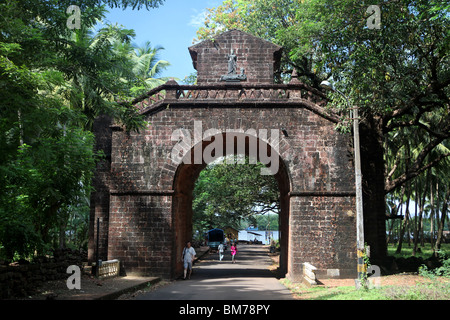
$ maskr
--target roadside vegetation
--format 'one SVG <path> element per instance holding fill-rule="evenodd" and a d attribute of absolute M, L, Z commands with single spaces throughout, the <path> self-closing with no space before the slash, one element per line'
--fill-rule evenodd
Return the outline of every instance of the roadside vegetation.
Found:
<path fill-rule="evenodd" d="M 450 244 L 442 244 L 442 250 L 438 252 L 440 266 L 435 268 L 430 268 L 425 265 L 420 266 L 416 272 L 406 272 L 390 275 L 382 275 L 379 282 L 379 286 L 366 288 L 356 289 L 355 284 L 350 281 L 323 281 L 326 283 L 317 286 L 309 287 L 301 283 L 294 283 L 286 278 L 280 280 L 294 295 L 297 299 L 306 300 L 450 300 Z M 389 255 L 398 258 L 407 259 L 411 257 L 412 248 L 404 247 L 401 254 L 395 253 L 395 246 L 389 246 L 388 251 Z M 417 257 L 425 259 L 433 255 L 433 249 L 429 243 L 422 250 L 421 256 Z"/>
<path fill-rule="evenodd" d="M 450 299 L 450 281 L 440 281 L 436 279 L 424 279 L 425 281 L 414 286 L 400 285 L 390 285 L 372 289 L 364 289 L 356 290 L 354 286 L 343 286 L 331 287 L 319 286 L 309 288 L 302 284 L 295 284 L 284 278 L 281 282 L 295 294 L 296 298 L 304 300 L 446 300 Z"/>

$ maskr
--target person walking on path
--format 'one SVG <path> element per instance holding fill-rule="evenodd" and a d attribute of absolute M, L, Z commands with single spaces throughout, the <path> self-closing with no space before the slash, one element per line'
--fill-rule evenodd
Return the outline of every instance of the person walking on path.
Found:
<path fill-rule="evenodd" d="M 195 249 L 191 246 L 191 242 L 187 240 L 185 248 L 183 250 L 182 256 L 182 260 L 184 264 L 184 276 L 183 280 L 186 280 L 187 272 L 189 268 L 189 270 L 188 278 L 189 280 L 192 273 L 192 265 L 196 255 Z"/>
<path fill-rule="evenodd" d="M 218 248 L 219 256 L 219 261 L 223 261 L 222 260 L 224 256 L 224 245 L 221 243 Z"/>
<path fill-rule="evenodd" d="M 237 247 L 235 243 L 232 243 L 230 248 L 232 260 L 232 263 L 236 263 L 235 257 L 237 253 Z"/>

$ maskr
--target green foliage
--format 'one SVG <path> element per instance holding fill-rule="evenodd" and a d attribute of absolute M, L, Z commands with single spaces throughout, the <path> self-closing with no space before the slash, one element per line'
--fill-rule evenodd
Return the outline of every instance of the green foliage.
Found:
<path fill-rule="evenodd" d="M 162 71 L 171 65 L 168 61 L 163 60 L 159 60 L 159 54 L 164 48 L 160 46 L 152 47 L 150 42 L 148 40 L 143 46 L 134 48 L 132 52 L 133 73 L 135 76 L 137 84 L 131 89 L 134 96 L 138 96 L 141 94 L 145 93 L 149 90 L 165 83 L 171 79 L 168 77 L 159 77 Z"/>
<path fill-rule="evenodd" d="M 114 8 L 118 8 L 122 7 L 125 11 L 126 8 L 130 7 L 134 10 L 135 9 L 140 10 L 140 9 L 145 7 L 146 9 L 155 8 L 159 7 L 159 5 L 163 4 L 164 0 L 124 0 L 120 1 L 112 0 L 98 0 L 97 5 L 104 3 Z"/>
<path fill-rule="evenodd" d="M 402 285 L 394 286 L 383 286 L 369 290 L 358 290 L 353 286 L 325 287 L 326 286 L 314 287 L 307 287 L 303 284 L 293 283 L 284 278 L 281 282 L 295 295 L 300 299 L 309 300 L 448 300 L 450 297 L 450 282 L 440 282 L 436 281 L 420 283 L 413 286 L 406 286 Z"/>
<path fill-rule="evenodd" d="M 137 109 L 125 103 L 117 103 L 133 97 L 133 87 L 137 85 L 135 69 L 136 63 L 131 57 L 135 50 L 130 44 L 135 32 L 118 25 L 107 25 L 94 33 L 93 28 L 105 16 L 106 6 L 113 7 L 152 8 L 162 4 L 161 0 L 141 1 L 103 1 L 93 0 L 79 1 L 75 4 L 81 8 L 81 28 L 72 30 L 67 27 L 67 8 L 75 3 L 69 1 L 40 1 L 13 0 L 0 3 L 0 125 L 0 218 L 0 258 L 9 260 L 29 257 L 35 253 L 46 253 L 52 246 L 67 245 L 86 249 L 91 181 L 96 164 L 103 155 L 93 150 L 94 139 L 91 129 L 93 121 L 99 114 L 107 114 L 126 126 L 127 130 L 138 130 L 147 125 Z"/>
<path fill-rule="evenodd" d="M 240 228 L 238 229 L 244 229 L 248 227 L 258 227 L 258 230 L 278 230 L 279 226 L 278 215 L 276 212 L 275 214 L 267 212 L 268 213 L 262 214 L 256 213 L 241 221 Z"/>
<path fill-rule="evenodd" d="M 396 253 L 396 246 L 391 244 L 389 244 L 387 250 L 388 248 L 388 255 L 397 258 L 407 258 L 412 256 L 413 247 L 411 246 L 404 246 L 401 253 Z M 432 256 L 434 252 L 432 247 L 430 243 L 425 243 L 425 247 L 421 247 L 421 253 L 416 254 L 415 256 L 419 258 L 426 259 Z M 441 247 L 441 251 L 447 255 L 449 255 L 450 253 L 450 244 L 446 243 L 444 243 Z"/>
<path fill-rule="evenodd" d="M 59 135 L 41 137 L 33 146 L 25 144 L 19 147 L 15 160 L 8 162 L 0 167 L 2 174 L 1 180 L 4 188 L 0 194 L 0 218 L 2 222 L 0 226 L 0 241 L 9 252 L 5 255 L 10 259 L 15 250 L 20 255 L 25 255 L 35 250 L 41 253 L 50 240 L 49 231 L 52 226 L 58 224 L 64 212 L 68 207 L 76 205 L 79 196 L 89 194 L 90 190 L 90 182 L 97 157 L 92 149 L 93 141 L 92 135 L 80 129 L 66 127 L 65 131 L 61 127 Z"/>
<path fill-rule="evenodd" d="M 263 214 L 269 212 L 278 212 L 279 208 L 278 195 L 278 186 L 274 177 L 269 175 L 260 175 L 262 164 L 250 164 L 247 157 L 244 163 L 239 163 L 237 156 L 232 164 L 218 162 L 211 164 L 201 172 L 195 186 L 193 193 L 194 198 L 193 203 L 193 222 L 195 230 L 202 231 L 213 228 L 218 227 L 230 226 L 235 228 L 239 228 L 240 222 L 244 219 L 253 219 L 254 224 L 257 221 L 252 217 L 256 214 Z"/>
<path fill-rule="evenodd" d="M 24 257 L 28 257 L 32 255 L 37 247 L 41 247 L 42 243 L 31 222 L 26 220 L 21 219 L 19 220 L 17 216 L 10 217 L 0 212 L 0 226 L 1 224 L 0 233 L 0 242 L 4 248 L 3 249 L 3 253 L 0 258 L 4 258 L 11 262 L 15 258 Z"/>
<path fill-rule="evenodd" d="M 440 267 L 433 269 L 428 268 L 426 265 L 422 265 L 419 269 L 419 274 L 430 278 L 441 277 L 445 277 L 450 278 L 450 257 L 446 255 L 446 254 L 442 252 L 438 252 L 438 255 L 442 264 Z"/>
<path fill-rule="evenodd" d="M 197 73 L 196 71 L 187 76 L 183 79 L 183 84 L 190 85 L 196 85 L 197 83 Z"/>

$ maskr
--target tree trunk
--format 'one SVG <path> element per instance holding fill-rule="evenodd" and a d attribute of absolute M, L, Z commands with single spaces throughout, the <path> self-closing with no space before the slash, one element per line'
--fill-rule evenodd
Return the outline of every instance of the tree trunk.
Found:
<path fill-rule="evenodd" d="M 431 183 L 430 190 L 430 203 L 431 207 L 430 216 L 430 244 L 432 249 L 434 249 L 434 211 L 435 209 L 434 204 L 434 200 L 433 183 Z"/>
<path fill-rule="evenodd" d="M 390 214 L 393 216 L 397 216 L 401 207 L 403 203 L 403 199 L 405 191 L 405 187 L 403 186 L 401 187 L 400 198 L 400 202 L 399 204 L 395 206 L 395 212 Z M 388 244 L 392 235 L 392 233 L 396 231 L 394 228 L 395 225 L 397 220 L 395 219 L 390 220 L 392 221 L 390 226 L 389 228 L 389 232 L 388 237 L 386 241 L 386 245 L 388 246 Z M 395 238 L 393 242 L 395 246 Z"/>
<path fill-rule="evenodd" d="M 65 216 L 66 215 L 61 214 L 59 228 L 59 249 L 65 249 L 66 247 L 66 238 L 67 220 Z"/>
<path fill-rule="evenodd" d="M 421 236 L 420 238 L 421 244 L 422 249 L 425 245 L 424 229 L 423 222 L 423 218 L 422 218 L 420 226 L 420 230 Z M 422 211 L 423 213 L 423 209 L 422 207 Z"/>
<path fill-rule="evenodd" d="M 415 188 L 415 193 L 414 191 L 415 196 L 414 199 L 415 205 L 415 209 L 414 213 L 415 213 L 414 219 L 413 230 L 413 247 L 412 256 L 415 256 L 416 251 L 417 247 L 417 243 L 419 232 L 419 226 L 420 224 L 418 220 L 419 220 L 419 203 L 418 199 L 420 198 L 418 187 L 419 181 L 418 183 L 418 179 L 416 179 Z"/>
<path fill-rule="evenodd" d="M 415 256 L 417 249 L 419 241 L 420 234 L 422 229 L 422 240 L 421 240 L 423 243 L 423 213 L 424 207 L 427 188 L 429 178 L 429 174 L 427 174 L 425 183 L 425 187 L 422 194 L 421 198 L 420 195 L 418 184 L 417 185 L 416 193 L 416 197 L 418 200 L 419 210 L 419 214 L 416 232 L 414 239 L 414 245 L 412 255 Z"/>
<path fill-rule="evenodd" d="M 443 231 L 446 217 L 447 213 L 447 203 L 449 202 L 450 194 L 450 189 L 448 189 L 447 192 L 446 196 L 443 203 L 441 213 L 441 219 L 439 220 L 439 224 L 437 237 L 434 251 L 436 256 L 437 253 L 440 249 L 442 241 L 443 235 Z"/>
<path fill-rule="evenodd" d="M 389 227 L 388 234 L 386 241 L 386 242 L 387 247 L 392 236 L 393 227 L 395 222 L 395 221 L 396 220 L 392 219 Z"/>
<path fill-rule="evenodd" d="M 64 249 L 66 247 L 65 234 L 65 228 L 61 225 L 60 224 L 59 237 L 59 249 Z"/>
<path fill-rule="evenodd" d="M 407 186 L 406 184 L 407 196 L 406 205 L 405 216 L 402 227 L 401 228 L 398 246 L 396 252 L 397 254 L 401 253 L 404 235 L 408 228 L 409 220 L 409 206 L 411 191 L 408 184 Z M 409 235 L 408 233 L 408 237 L 409 239 Z"/>
<path fill-rule="evenodd" d="M 386 210 L 385 187 L 384 174 L 385 170 L 383 140 L 383 132 L 380 124 L 380 120 L 370 115 L 365 115 L 365 119 L 360 124 L 361 163 L 363 198 L 364 240 L 370 247 L 371 255 L 371 259 L 376 260 L 382 260 L 387 256 L 386 233 Z"/>

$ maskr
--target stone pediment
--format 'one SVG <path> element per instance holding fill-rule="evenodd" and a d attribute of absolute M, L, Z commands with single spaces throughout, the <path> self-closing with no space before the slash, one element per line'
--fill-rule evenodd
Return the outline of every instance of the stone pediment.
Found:
<path fill-rule="evenodd" d="M 235 29 L 217 35 L 213 40 L 205 40 L 188 48 L 192 59 L 194 68 L 197 70 L 197 83 L 200 85 L 221 82 L 237 82 L 260 83 L 270 84 L 274 83 L 274 73 L 278 70 L 280 63 L 282 47 L 239 30 Z"/>

